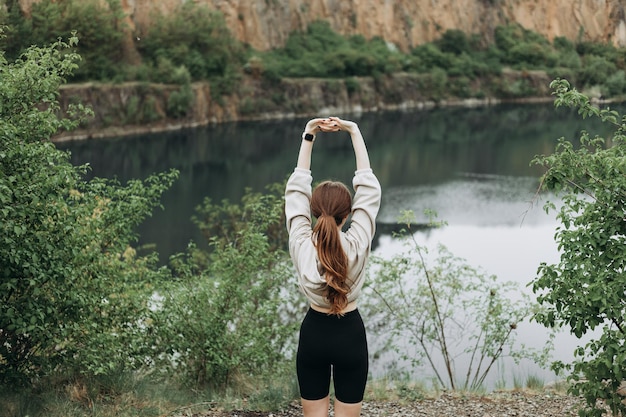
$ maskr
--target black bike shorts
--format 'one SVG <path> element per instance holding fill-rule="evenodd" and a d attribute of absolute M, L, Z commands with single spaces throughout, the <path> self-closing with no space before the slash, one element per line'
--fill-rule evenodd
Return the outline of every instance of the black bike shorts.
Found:
<path fill-rule="evenodd" d="M 297 374 L 301 398 L 308 400 L 316 400 L 324 398 L 329 395 L 331 374 L 333 378 L 336 399 L 342 402 L 351 404 L 362 402 L 368 375 L 368 351 L 365 328 L 360 313 L 356 310 L 349 312 L 342 316 L 330 315 L 309 308 L 301 326 L 296 360 Z"/>

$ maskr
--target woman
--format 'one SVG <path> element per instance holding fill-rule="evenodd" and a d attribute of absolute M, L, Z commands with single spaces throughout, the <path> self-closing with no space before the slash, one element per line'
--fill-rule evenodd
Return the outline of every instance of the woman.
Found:
<path fill-rule="evenodd" d="M 285 204 L 290 253 L 298 275 L 300 289 L 308 299 L 310 307 L 301 325 L 297 357 L 297 372 L 304 417 L 328 417 L 330 380 L 332 375 L 335 392 L 334 417 L 359 416 L 368 374 L 368 354 L 365 330 L 356 302 L 361 290 L 381 199 L 381 187 L 371 168 L 364 140 L 356 123 L 335 117 L 313 119 L 308 122 L 303 133 L 297 164 L 286 185 Z M 316 132 L 346 131 L 350 134 L 356 159 L 356 169 L 353 181 L 355 193 L 353 202 L 348 188 L 342 183 L 329 181 L 321 182 L 312 193 L 311 158 Z M 344 233 L 341 228 L 352 213 L 350 226 Z M 312 229 L 312 216 L 318 219 Z"/>

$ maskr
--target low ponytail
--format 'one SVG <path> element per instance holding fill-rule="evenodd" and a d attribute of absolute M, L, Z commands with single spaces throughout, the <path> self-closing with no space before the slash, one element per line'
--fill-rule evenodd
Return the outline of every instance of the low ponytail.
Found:
<path fill-rule="evenodd" d="M 313 232 L 318 259 L 324 270 L 324 276 L 327 283 L 327 292 L 326 296 L 330 304 L 330 314 L 341 315 L 341 311 L 348 305 L 347 295 L 350 289 L 347 282 L 348 274 L 348 260 L 341 243 L 340 232 L 338 228 L 351 211 L 351 194 L 345 185 L 339 182 L 326 181 L 318 185 L 314 190 L 311 201 L 312 213 L 317 219 Z"/>

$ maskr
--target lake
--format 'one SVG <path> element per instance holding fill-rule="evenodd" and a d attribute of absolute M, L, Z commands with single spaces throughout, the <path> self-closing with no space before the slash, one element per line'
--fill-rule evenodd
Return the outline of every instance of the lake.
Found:
<path fill-rule="evenodd" d="M 431 246 L 442 243 L 456 255 L 500 278 L 518 282 L 523 291 L 530 291 L 526 286 L 534 277 L 540 262 L 556 263 L 559 255 L 553 237 L 557 223 L 553 213 L 547 216 L 542 207 L 547 197 L 535 197 L 542 169 L 529 165 L 534 156 L 553 153 L 558 138 L 577 139 L 583 129 L 605 136 L 608 129 L 595 120 L 583 120 L 572 110 L 554 108 L 552 104 L 504 104 L 495 106 L 470 108 L 455 107 L 343 116 L 358 122 L 369 149 L 371 164 L 383 187 L 383 199 L 373 251 L 382 256 L 394 254 L 398 249 L 390 234 L 401 210 L 411 210 L 420 215 L 425 208 L 435 210 L 447 226 L 418 233 L 419 242 Z M 153 244 L 164 263 L 171 254 L 183 251 L 191 239 L 201 243 L 201 236 L 189 219 L 203 199 L 238 201 L 247 187 L 260 192 L 269 184 L 285 180 L 295 165 L 305 119 L 224 124 L 179 131 L 128 137 L 59 143 L 59 148 L 70 150 L 75 164 L 90 163 L 94 176 L 127 180 L 174 168 L 180 170 L 180 178 L 163 197 L 164 210 L 158 209 L 138 230 L 141 244 Z M 350 183 L 355 163 L 349 135 L 341 133 L 318 135 L 313 155 L 312 168 L 315 180 L 330 178 Z M 509 364 L 501 371 L 510 382 L 512 377 L 539 376 L 547 381 L 554 376 L 527 363 L 521 371 Z M 519 327 L 519 338 L 537 346 L 545 344 L 545 330 L 534 323 Z M 555 358 L 571 360 L 573 348 L 579 341 L 566 333 L 557 338 Z M 373 373 L 382 373 L 385 363 L 373 364 Z"/>

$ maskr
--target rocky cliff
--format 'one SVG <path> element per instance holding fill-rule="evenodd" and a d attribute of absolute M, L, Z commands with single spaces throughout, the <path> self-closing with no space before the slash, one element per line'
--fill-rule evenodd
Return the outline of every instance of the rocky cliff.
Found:
<path fill-rule="evenodd" d="M 622 0 L 192 0 L 222 12 L 233 34 L 240 40 L 259 50 L 266 50 L 283 45 L 290 32 L 305 28 L 309 22 L 322 19 L 329 22 L 334 30 L 345 35 L 360 34 L 368 38 L 379 36 L 405 51 L 414 46 L 435 40 L 448 29 L 459 29 L 467 33 L 478 33 L 489 40 L 496 26 L 516 22 L 551 39 L 561 36 L 574 40 L 578 39 L 611 42 L 617 46 L 626 46 L 626 3 Z M 183 0 L 120 0 L 127 14 L 129 27 L 139 35 L 148 26 L 154 13 L 171 13 Z M 33 4 L 40 0 L 19 0 L 22 8 L 28 12 Z"/>

